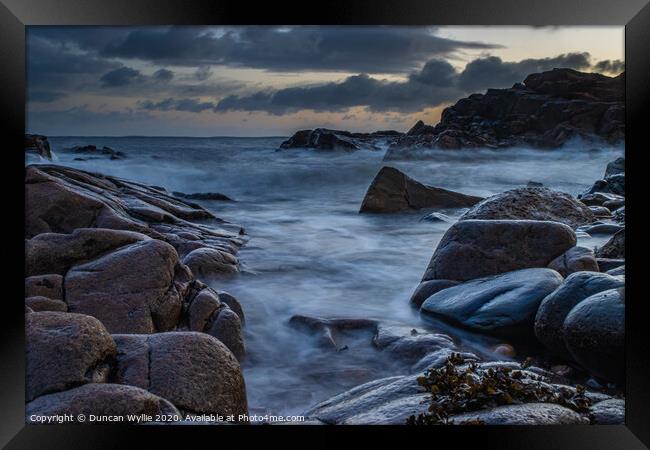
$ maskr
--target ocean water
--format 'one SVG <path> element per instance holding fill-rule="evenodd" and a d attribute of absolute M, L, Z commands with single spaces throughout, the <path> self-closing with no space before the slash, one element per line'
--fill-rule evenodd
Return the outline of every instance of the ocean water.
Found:
<path fill-rule="evenodd" d="M 287 325 L 292 314 L 320 317 L 374 318 L 449 333 L 461 347 L 488 354 L 500 341 L 423 320 L 407 301 L 418 283 L 435 248 L 450 223 L 420 221 L 427 211 L 386 215 L 361 215 L 357 212 L 369 184 L 382 165 L 391 165 L 423 183 L 469 194 L 487 196 L 534 181 L 576 195 L 602 176 L 608 162 L 623 154 L 623 148 L 592 148 L 579 142 L 559 150 L 547 151 L 527 149 L 435 151 L 424 161 L 382 161 L 383 151 L 327 152 L 304 150 L 275 151 L 284 138 L 242 138 L 54 137 L 49 139 L 57 159 L 55 163 L 161 186 L 171 191 L 224 193 L 237 202 L 206 201 L 201 203 L 221 218 L 242 225 L 251 239 L 239 254 L 245 273 L 213 284 L 215 288 L 229 291 L 242 302 L 246 316 L 245 336 L 248 354 L 243 366 L 251 413 L 299 414 L 316 403 L 366 381 L 408 372 L 408 367 L 373 348 L 368 334 L 341 336 L 346 351 L 321 348 L 313 338 Z M 89 144 L 108 146 L 127 154 L 124 160 L 94 159 L 79 161 L 64 148 Z M 601 245 L 605 238 L 582 237 L 579 244 L 588 246 Z M 455 220 L 463 210 L 441 211 Z M 38 158 L 30 157 L 28 162 L 38 162 Z"/>

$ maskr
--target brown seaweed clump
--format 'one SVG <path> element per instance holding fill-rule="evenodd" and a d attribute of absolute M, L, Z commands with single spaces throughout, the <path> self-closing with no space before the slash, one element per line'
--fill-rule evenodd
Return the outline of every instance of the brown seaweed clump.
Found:
<path fill-rule="evenodd" d="M 427 413 L 409 416 L 406 423 L 412 425 L 429 425 L 452 424 L 451 416 L 462 413 L 488 409 L 505 405 L 528 403 L 555 403 L 581 413 L 588 413 L 591 402 L 585 395 L 585 387 L 578 385 L 575 390 L 558 386 L 543 382 L 542 378 L 526 370 L 524 363 L 521 370 L 509 367 L 483 368 L 474 361 L 467 362 L 460 354 L 456 353 L 450 356 L 443 367 L 428 369 L 424 376 L 418 378 L 418 384 L 431 393 L 431 402 Z M 483 424 L 480 420 L 460 422 L 459 424 Z"/>

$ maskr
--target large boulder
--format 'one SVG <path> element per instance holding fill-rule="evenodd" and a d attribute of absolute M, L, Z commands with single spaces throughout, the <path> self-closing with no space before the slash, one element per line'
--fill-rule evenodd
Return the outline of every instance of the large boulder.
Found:
<path fill-rule="evenodd" d="M 529 220 L 462 220 L 450 227 L 441 240 L 432 257 L 422 281 L 437 279 L 463 281 L 489 276 L 526 268 L 545 267 L 576 244 L 576 235 L 570 227 L 561 223 Z"/>
<path fill-rule="evenodd" d="M 68 304 L 70 311 L 91 315 L 99 319 L 111 333 L 151 333 L 173 329 L 180 319 L 183 298 L 186 292 L 191 276 L 185 267 L 179 264 L 177 253 L 172 246 L 164 242 L 152 239 L 134 243 L 87 263 L 75 266 L 68 271 L 65 277 L 65 300 Z"/>
<path fill-rule="evenodd" d="M 612 399 L 606 399 L 599 402 L 592 406 L 590 411 L 593 417 L 593 423 L 601 425 L 623 425 L 625 422 L 625 399 L 610 398 Z"/>
<path fill-rule="evenodd" d="M 63 299 L 63 289 L 62 285 L 63 281 L 63 276 L 56 274 L 46 274 L 48 275 L 32 276 L 28 276 L 25 280 L 25 297 L 37 296 L 41 296 L 53 299 Z"/>
<path fill-rule="evenodd" d="M 394 142 L 402 133 L 390 130 L 367 133 L 354 133 L 346 131 L 321 128 L 312 130 L 301 130 L 297 132 L 291 137 L 280 145 L 280 149 L 303 148 L 310 148 L 322 150 L 344 150 L 351 151 L 365 148 L 370 149 L 379 149 L 383 145 Z"/>
<path fill-rule="evenodd" d="M 53 274 L 64 275 L 74 265 L 85 263 L 112 251 L 137 242 L 149 239 L 146 235 L 134 232 L 99 228 L 79 228 L 69 234 L 51 233 L 43 233 L 25 241 L 25 270 L 27 276 L 36 275 Z"/>
<path fill-rule="evenodd" d="M 31 297 L 26 297 L 25 302 L 26 307 L 29 307 L 33 312 L 44 311 L 50 311 L 67 312 L 68 310 L 67 304 L 61 300 L 53 299 L 47 297 L 39 296 L 29 296 Z"/>
<path fill-rule="evenodd" d="M 375 177 L 368 189 L 361 206 L 360 212 L 372 212 L 387 213 L 426 208 L 454 208 L 469 207 L 480 201 L 481 197 L 471 196 L 439 188 L 424 185 L 409 177 L 400 171 L 392 167 L 384 166 Z"/>
<path fill-rule="evenodd" d="M 621 173 L 618 173 L 606 176 L 604 179 L 598 180 L 594 183 L 592 187 L 585 191 L 580 197 L 587 196 L 596 193 L 612 194 L 620 196 L 625 196 L 625 172 Z"/>
<path fill-rule="evenodd" d="M 26 422 L 38 422 L 35 416 L 54 416 L 68 414 L 76 421 L 79 414 L 83 414 L 87 419 L 90 415 L 103 416 L 120 416 L 122 422 L 127 422 L 130 415 L 142 415 L 151 416 L 154 420 L 157 415 L 177 416 L 181 419 L 180 413 L 170 402 L 147 391 L 137 387 L 115 384 L 101 384 L 91 383 L 65 391 L 42 396 L 26 404 Z"/>
<path fill-rule="evenodd" d="M 607 243 L 606 243 L 596 251 L 596 255 L 598 258 L 615 259 L 625 259 L 625 229 L 622 229 L 614 234 Z"/>
<path fill-rule="evenodd" d="M 563 223 L 573 228 L 594 222 L 595 217 L 592 211 L 585 205 L 568 194 L 543 187 L 527 187 L 510 190 L 487 198 L 473 207 L 462 216 L 460 220 L 478 219 L 495 220 L 528 220 L 551 221 Z"/>
<path fill-rule="evenodd" d="M 567 277 L 570 274 L 581 271 L 588 271 L 599 272 L 599 267 L 594 252 L 590 249 L 577 246 L 572 248 L 549 263 L 548 267 L 559 272 L 563 277 Z"/>
<path fill-rule="evenodd" d="M 428 280 L 420 283 L 410 298 L 410 303 L 414 306 L 418 308 L 421 306 L 424 301 L 432 295 L 439 291 L 458 284 L 460 282 L 449 280 Z"/>
<path fill-rule="evenodd" d="M 247 414 L 247 404 L 244 380 L 239 364 L 231 352 L 217 339 L 204 333 L 190 332 L 169 332 L 150 335 L 113 335 L 118 351 L 116 376 L 119 383 L 140 387 L 154 394 L 167 399 L 182 411 L 198 413 L 229 415 Z"/>
<path fill-rule="evenodd" d="M 242 359 L 246 352 L 241 330 L 241 321 L 238 315 L 227 306 L 223 304 L 218 313 L 214 318 L 211 324 L 206 330 L 206 332 L 220 340 L 234 355 L 238 360 Z"/>
<path fill-rule="evenodd" d="M 556 272 L 550 269 L 525 269 L 491 277 L 481 278 L 442 290 L 428 298 L 422 305 L 421 311 L 439 317 L 452 323 L 482 332 L 498 335 L 528 334 L 532 333 L 534 316 L 542 299 L 559 287 L 563 278 Z"/>
<path fill-rule="evenodd" d="M 621 287 L 625 284 L 622 280 L 607 274 L 594 272 L 577 272 L 568 276 L 559 288 L 543 299 L 536 314 L 534 329 L 537 339 L 555 354 L 567 358 L 571 358 L 564 344 L 563 327 L 566 317 L 574 307 L 587 298 L 600 292 Z"/>
<path fill-rule="evenodd" d="M 97 319 L 86 315 L 57 312 L 33 312 L 25 316 L 26 328 L 26 400 L 30 401 L 42 395 L 62 391 L 87 383 L 107 382 L 110 370 L 110 362 L 116 353 L 116 347 L 109 333 Z"/>
<path fill-rule="evenodd" d="M 192 251 L 183 258 L 183 263 L 189 267 L 195 277 L 204 280 L 208 280 L 228 274 L 239 273 L 239 267 L 237 259 L 229 253 L 217 249 L 204 247 Z"/>
<path fill-rule="evenodd" d="M 380 324 L 373 339 L 373 343 L 376 347 L 384 352 L 391 354 L 393 358 L 402 360 L 412 364 L 417 362 L 428 354 L 444 349 L 451 349 L 455 348 L 453 340 L 449 336 L 442 334 L 429 332 L 408 326 L 398 325 L 388 325 Z"/>
<path fill-rule="evenodd" d="M 623 384 L 625 377 L 625 300 L 624 287 L 605 291 L 592 295 L 575 306 L 567 316 L 563 325 L 563 338 L 567 349 L 575 360 L 593 374 L 605 380 Z"/>
<path fill-rule="evenodd" d="M 605 178 L 609 176 L 621 173 L 625 173 L 625 157 L 620 157 L 615 160 L 608 163 L 606 167 L 605 174 L 604 173 Z"/>

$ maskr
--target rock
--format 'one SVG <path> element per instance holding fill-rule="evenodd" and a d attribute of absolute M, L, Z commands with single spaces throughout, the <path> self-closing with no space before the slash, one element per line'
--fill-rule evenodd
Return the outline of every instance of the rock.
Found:
<path fill-rule="evenodd" d="M 206 330 L 206 332 L 220 340 L 233 354 L 238 360 L 242 359 L 246 352 L 241 330 L 241 322 L 238 315 L 225 305 L 224 305 L 213 320 L 212 324 Z"/>
<path fill-rule="evenodd" d="M 625 228 L 617 224 L 607 223 L 597 223 L 599 224 L 590 225 L 582 227 L 579 227 L 577 231 L 581 231 L 593 236 L 594 235 L 602 235 L 613 234 Z"/>
<path fill-rule="evenodd" d="M 533 181 L 529 181 L 526 186 L 527 187 L 544 187 L 544 184 L 540 182 Z"/>
<path fill-rule="evenodd" d="M 606 243 L 600 248 L 596 250 L 596 256 L 600 258 L 617 259 L 625 259 L 625 228 L 615 233 L 610 240 Z"/>
<path fill-rule="evenodd" d="M 25 297 L 40 296 L 52 299 L 63 299 L 63 293 L 62 289 L 63 277 L 57 274 L 46 274 L 48 275 L 32 276 L 25 278 Z"/>
<path fill-rule="evenodd" d="M 331 348 L 339 350 L 342 348 L 337 344 L 336 340 L 338 333 L 353 330 L 368 330 L 376 333 L 378 324 L 377 320 L 367 319 L 339 318 L 331 318 L 327 319 L 300 315 L 293 315 L 289 321 L 289 325 L 295 328 L 306 332 L 314 336 L 319 344 L 326 348 Z"/>
<path fill-rule="evenodd" d="M 624 197 L 623 199 L 618 199 L 605 201 L 602 206 L 612 211 L 614 211 L 620 208 L 624 207 L 625 203 Z"/>
<path fill-rule="evenodd" d="M 444 109 L 439 123 L 434 127 L 419 123 L 389 147 L 384 159 L 392 159 L 422 153 L 422 149 L 493 148 L 503 148 L 516 146 L 546 148 L 556 148 L 577 137 L 592 141 L 613 143 L 623 141 L 625 133 L 624 73 L 616 77 L 607 77 L 600 74 L 580 72 L 570 69 L 555 69 L 550 71 L 528 75 L 523 84 L 519 83 L 508 89 L 488 89 L 485 94 L 473 94 Z"/>
<path fill-rule="evenodd" d="M 168 401 L 137 387 L 114 384 L 101 384 L 91 383 L 65 391 L 42 396 L 26 404 L 26 422 L 33 422 L 30 418 L 35 415 L 42 416 L 51 416 L 67 414 L 71 414 L 75 421 L 79 414 L 102 416 L 122 416 L 122 420 L 126 423 L 128 415 L 146 415 L 151 416 L 155 419 L 156 415 L 177 415 L 181 417 L 179 411 Z"/>
<path fill-rule="evenodd" d="M 422 373 L 431 368 L 439 368 L 445 365 L 448 359 L 454 354 L 459 355 L 466 361 L 474 361 L 478 363 L 479 359 L 475 354 L 471 353 L 458 351 L 458 349 L 450 348 L 441 348 L 426 355 L 410 368 L 411 373 Z"/>
<path fill-rule="evenodd" d="M 185 412 L 228 415 L 232 413 L 236 416 L 248 413 L 244 379 L 238 362 L 231 352 L 217 339 L 204 333 L 188 332 L 170 332 L 150 335 L 113 335 L 118 348 L 117 363 L 117 378 L 120 383 L 139 387 L 168 400 L 181 410 Z"/>
<path fill-rule="evenodd" d="M 413 306 L 420 307 L 424 301 L 432 295 L 439 291 L 455 285 L 460 284 L 456 281 L 448 280 L 428 280 L 420 283 L 411 297 L 410 302 Z"/>
<path fill-rule="evenodd" d="M 615 160 L 607 164 L 606 170 L 604 176 L 605 178 L 611 175 L 622 173 L 625 173 L 625 157 L 620 157 Z"/>
<path fill-rule="evenodd" d="M 601 218 L 611 218 L 612 216 L 610 209 L 604 206 L 589 206 L 589 208 L 592 212 L 596 218 L 600 219 Z"/>
<path fill-rule="evenodd" d="M 94 145 L 86 145 L 84 146 L 77 146 L 70 148 L 66 148 L 65 151 L 75 153 L 96 156 L 108 156 L 112 160 L 125 158 L 126 156 L 122 151 L 116 151 L 109 147 L 105 146 L 99 148 Z"/>
<path fill-rule="evenodd" d="M 604 179 L 596 181 L 593 186 L 582 194 L 581 197 L 596 193 L 614 194 L 618 196 L 625 196 L 625 173 L 617 173 L 619 174 L 609 175 Z"/>
<path fill-rule="evenodd" d="M 521 220 L 462 220 L 453 225 L 444 235 L 434 253 L 422 281 L 435 279 L 465 281 L 526 268 L 545 267 L 576 244 L 576 235 L 570 227 L 556 222 Z"/>
<path fill-rule="evenodd" d="M 25 153 L 33 153 L 50 160 L 52 159 L 52 154 L 49 142 L 46 136 L 33 134 L 25 134 Z"/>
<path fill-rule="evenodd" d="M 207 280 L 229 274 L 239 273 L 239 268 L 237 259 L 228 253 L 212 248 L 199 248 L 192 251 L 183 258 L 183 264 L 187 265 L 196 277 L 203 280 Z"/>
<path fill-rule="evenodd" d="M 599 272 L 599 267 L 592 249 L 577 246 L 570 249 L 562 255 L 550 262 L 548 267 L 559 272 L 564 278 L 575 272 L 588 271 Z"/>
<path fill-rule="evenodd" d="M 163 240 L 173 245 L 182 256 L 200 247 L 213 248 L 234 256 L 245 240 L 240 233 L 241 227 L 218 218 L 202 207 L 143 184 L 103 175 L 60 166 L 48 165 L 26 167 L 25 192 L 26 210 L 25 237 L 30 238 L 42 233 L 56 233 L 69 234 L 80 228 L 101 228 L 138 232 L 155 239 Z M 190 220 L 211 220 L 210 226 L 191 223 Z M 193 235 L 191 240 L 181 236 Z"/>
<path fill-rule="evenodd" d="M 625 303 L 624 288 L 618 288 L 597 293 L 585 299 L 572 309 L 566 318 L 563 327 L 563 336 L 566 347 L 575 360 L 593 374 L 606 380 L 618 383 L 623 383 L 625 378 L 625 354 L 624 350 L 625 322 Z"/>
<path fill-rule="evenodd" d="M 205 288 L 195 295 L 191 301 L 188 308 L 188 314 L 189 330 L 201 332 L 205 331 L 215 315 L 222 306 L 217 294 L 211 288 Z"/>
<path fill-rule="evenodd" d="M 588 418 L 572 410 L 560 405 L 549 403 L 528 403 L 524 404 L 519 404 L 502 406 L 482 411 L 471 412 L 454 415 L 450 417 L 454 424 L 460 424 L 464 422 L 468 422 L 479 421 L 483 424 L 488 425 L 560 425 L 589 424 Z"/>
<path fill-rule="evenodd" d="M 384 166 L 375 177 L 367 191 L 359 212 L 389 213 L 408 210 L 416 210 L 424 208 L 458 208 L 471 206 L 480 201 L 480 197 L 470 196 L 439 188 L 424 185 L 409 177 L 393 167 Z"/>
<path fill-rule="evenodd" d="M 601 258 L 597 258 L 597 262 L 599 267 L 599 272 L 606 272 L 621 266 L 624 266 L 626 260 L 622 259 L 615 259 Z"/>
<path fill-rule="evenodd" d="M 66 303 L 60 300 L 53 299 L 42 296 L 32 296 L 25 299 L 25 303 L 26 307 L 29 307 L 32 312 L 39 311 L 50 311 L 67 312 L 68 308 Z"/>
<path fill-rule="evenodd" d="M 575 228 L 581 225 L 592 223 L 595 219 L 593 212 L 584 204 L 565 193 L 541 187 L 543 188 L 520 188 L 511 190 L 489 197 L 477 204 L 464 214 L 459 220 L 477 219 L 502 220 L 531 220 L 560 222 Z"/>
<path fill-rule="evenodd" d="M 567 316 L 574 307 L 589 297 L 600 292 L 624 286 L 624 281 L 603 273 L 589 272 L 577 272 L 568 276 L 559 288 L 543 299 L 536 314 L 534 328 L 537 339 L 549 350 L 555 354 L 567 358 L 571 358 L 564 344 L 563 331 L 563 325 Z"/>
<path fill-rule="evenodd" d="M 63 275 L 74 265 L 86 263 L 100 256 L 130 244 L 150 239 L 142 234 L 133 232 L 98 228 L 81 228 L 74 230 L 71 234 L 43 233 L 25 242 L 26 275 L 42 275 L 50 277 Z"/>
<path fill-rule="evenodd" d="M 555 271 L 548 269 L 525 269 L 507 273 L 497 276 L 478 279 L 445 289 L 428 298 L 421 307 L 421 312 L 434 315 L 455 324 L 490 334 L 510 336 L 514 334 L 527 334 L 532 332 L 534 318 L 542 299 L 555 290 L 562 283 L 562 277 Z"/>
<path fill-rule="evenodd" d="M 603 425 L 623 425 L 625 422 L 625 399 L 610 399 L 604 400 L 597 403 L 591 407 L 590 411 L 593 417 L 593 423 Z"/>
<path fill-rule="evenodd" d="M 176 326 L 180 318 L 182 302 L 189 280 L 184 268 L 179 263 L 177 254 L 172 246 L 158 240 L 143 240 L 127 246 L 87 263 L 75 266 L 68 271 L 65 277 L 65 299 L 71 312 L 78 312 L 98 318 L 111 333 L 150 333 L 169 330 Z"/>
<path fill-rule="evenodd" d="M 587 194 L 583 194 L 579 196 L 580 201 L 586 205 L 591 206 L 603 206 L 607 202 L 624 202 L 624 198 L 623 196 L 607 193 L 597 192 Z"/>
<path fill-rule="evenodd" d="M 373 344 L 382 351 L 390 354 L 394 357 L 408 362 L 412 364 L 416 362 L 428 354 L 444 348 L 454 348 L 453 340 L 448 336 L 443 334 L 431 333 L 406 326 L 392 325 L 379 325 L 376 333 L 373 339 Z"/>
<path fill-rule="evenodd" d="M 420 218 L 420 221 L 435 222 L 441 222 L 452 223 L 456 220 L 444 214 L 437 212 L 432 212 Z"/>
<path fill-rule="evenodd" d="M 285 141 L 280 145 L 280 149 L 303 148 L 310 148 L 324 150 L 358 150 L 363 148 L 372 149 L 380 149 L 382 144 L 384 145 L 395 141 L 401 134 L 395 131 L 379 131 L 372 133 L 352 133 L 345 131 L 319 128 L 314 130 L 302 130 L 295 133 L 292 137 Z"/>
<path fill-rule="evenodd" d="M 321 403 L 306 411 L 304 415 L 311 418 L 316 418 L 328 424 L 404 424 L 410 415 L 424 413 L 428 408 L 428 395 L 421 391 L 417 383 L 417 376 L 397 376 L 372 381 L 353 388 Z"/>
<path fill-rule="evenodd" d="M 206 200 L 229 201 L 234 201 L 229 197 L 223 194 L 211 192 L 203 193 L 194 193 L 188 194 L 180 192 L 173 192 L 173 195 L 179 197 L 194 200 Z"/>
<path fill-rule="evenodd" d="M 239 318 L 242 325 L 245 324 L 245 317 L 243 309 L 240 303 L 234 296 L 227 292 L 223 291 L 218 291 L 218 297 L 221 302 L 226 304 L 229 308 L 237 314 Z"/>
<path fill-rule="evenodd" d="M 613 211 L 613 219 L 618 223 L 625 224 L 625 206 L 623 206 Z"/>
<path fill-rule="evenodd" d="M 33 312 L 25 316 L 26 336 L 26 400 L 30 401 L 39 396 L 69 389 L 86 383 L 107 382 L 110 368 L 109 363 L 116 353 L 115 344 L 102 324 L 97 319 L 84 315 L 49 311 L 47 312 Z"/>
<path fill-rule="evenodd" d="M 605 272 L 608 274 L 614 276 L 625 276 L 625 267 L 624 265 Z"/>

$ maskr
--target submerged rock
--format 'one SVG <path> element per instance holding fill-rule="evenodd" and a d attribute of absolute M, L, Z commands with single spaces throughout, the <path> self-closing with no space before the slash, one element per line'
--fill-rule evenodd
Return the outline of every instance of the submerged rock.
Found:
<path fill-rule="evenodd" d="M 568 194 L 542 187 L 531 187 L 510 190 L 487 198 L 473 207 L 462 216 L 460 220 L 478 219 L 501 220 L 535 220 L 560 222 L 575 228 L 581 225 L 592 223 L 595 219 L 593 212 L 581 202 L 575 199 Z"/>
<path fill-rule="evenodd" d="M 444 235 L 435 251 L 422 280 L 448 280 L 465 281 L 526 268 L 545 267 L 576 244 L 576 235 L 570 227 L 556 222 L 521 220 L 462 220 L 453 225 Z"/>
<path fill-rule="evenodd" d="M 455 324 L 486 333 L 507 336 L 532 333 L 534 318 L 541 301 L 561 284 L 563 278 L 556 272 L 549 269 L 527 269 L 510 272 L 497 276 L 473 280 L 443 290 L 431 296 L 422 304 L 421 312 L 434 315 Z"/>
<path fill-rule="evenodd" d="M 174 196 L 188 199 L 193 200 L 206 200 L 229 201 L 235 201 L 227 196 L 223 194 L 214 192 L 198 193 L 194 193 L 188 194 L 174 191 L 173 194 Z"/>
<path fill-rule="evenodd" d="M 624 286 L 624 281 L 607 274 L 592 272 L 577 272 L 568 276 L 559 288 L 543 299 L 537 311 L 535 318 L 534 331 L 537 338 L 547 349 L 555 354 L 567 358 L 571 358 L 564 344 L 563 327 L 566 317 L 575 306 L 592 295 L 608 290 Z"/>
<path fill-rule="evenodd" d="M 376 176 L 369 187 L 361 205 L 360 212 L 388 213 L 409 210 L 416 210 L 424 208 L 458 208 L 471 206 L 480 201 L 480 197 L 470 196 L 439 188 L 424 185 L 409 177 L 393 167 L 384 166 Z"/>
<path fill-rule="evenodd" d="M 109 147 L 105 146 L 99 148 L 94 145 L 86 145 L 84 146 L 77 146 L 70 148 L 63 149 L 66 151 L 73 153 L 95 156 L 108 156 L 112 160 L 125 158 L 126 156 L 123 152 L 115 150 Z"/>

